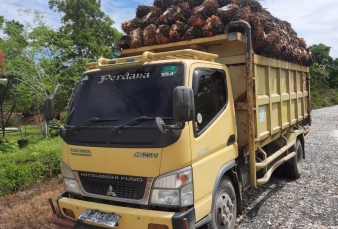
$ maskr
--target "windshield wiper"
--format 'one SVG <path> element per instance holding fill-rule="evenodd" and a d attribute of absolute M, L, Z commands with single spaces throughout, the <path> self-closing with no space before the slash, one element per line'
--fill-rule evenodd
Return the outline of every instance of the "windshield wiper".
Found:
<path fill-rule="evenodd" d="M 117 126 L 111 130 L 114 133 L 116 133 L 124 127 L 133 122 L 138 121 L 154 120 L 157 118 L 155 117 L 149 117 L 145 116 L 142 116 L 135 118 L 129 121 L 118 126 Z M 170 120 L 174 118 L 162 118 L 164 119 L 168 119 Z"/>
<path fill-rule="evenodd" d="M 94 123 L 92 124 L 99 122 L 117 121 L 121 119 L 113 118 L 105 119 L 94 117 L 92 118 L 90 118 L 79 124 L 71 128 L 70 131 L 72 133 L 77 129 L 80 127 L 82 127 L 83 124 L 90 122 Z"/>

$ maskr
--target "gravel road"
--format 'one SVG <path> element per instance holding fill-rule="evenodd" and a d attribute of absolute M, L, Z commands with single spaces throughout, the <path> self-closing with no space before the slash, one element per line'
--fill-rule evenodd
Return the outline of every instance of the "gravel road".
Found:
<path fill-rule="evenodd" d="M 305 143 L 305 154 L 306 158 L 303 165 L 303 174 L 301 178 L 295 181 L 281 178 L 273 178 L 266 184 L 256 189 L 248 189 L 244 194 L 244 200 L 243 200 L 245 212 L 241 217 L 236 220 L 238 224 L 237 229 L 264 229 L 273 228 L 304 229 L 318 228 L 319 229 L 338 229 L 338 106 L 336 106 L 312 111 L 312 125 L 310 134 Z"/>

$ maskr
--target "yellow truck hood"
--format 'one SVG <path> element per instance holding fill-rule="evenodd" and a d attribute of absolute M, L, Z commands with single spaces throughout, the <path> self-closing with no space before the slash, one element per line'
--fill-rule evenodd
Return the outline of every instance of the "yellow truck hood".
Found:
<path fill-rule="evenodd" d="M 91 172 L 121 175 L 125 175 L 143 177 L 156 177 L 160 175 L 160 168 L 162 153 L 162 148 L 139 149 L 129 148 L 103 148 L 80 146 L 75 146 L 69 145 L 62 149 L 68 151 L 63 153 L 68 155 L 68 165 L 75 171 Z"/>

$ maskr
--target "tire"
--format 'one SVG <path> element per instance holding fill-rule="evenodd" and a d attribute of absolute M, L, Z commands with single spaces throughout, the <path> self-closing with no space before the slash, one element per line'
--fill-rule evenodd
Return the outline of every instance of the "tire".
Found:
<path fill-rule="evenodd" d="M 214 205 L 211 213 L 212 219 L 207 225 L 208 229 L 233 229 L 235 225 L 236 216 L 237 210 L 237 202 L 235 191 L 231 181 L 228 177 L 224 177 L 221 181 L 216 195 L 214 201 Z"/>
<path fill-rule="evenodd" d="M 301 177 L 302 174 L 303 164 L 304 151 L 301 143 L 300 140 L 297 140 L 295 146 L 290 148 L 290 152 L 296 152 L 296 155 L 284 164 L 284 169 L 285 175 L 289 178 L 293 179 L 297 179 Z"/>

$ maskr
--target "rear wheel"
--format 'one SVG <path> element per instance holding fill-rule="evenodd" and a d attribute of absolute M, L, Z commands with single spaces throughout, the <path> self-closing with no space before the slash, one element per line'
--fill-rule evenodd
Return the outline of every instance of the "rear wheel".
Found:
<path fill-rule="evenodd" d="M 217 193 L 214 200 L 214 206 L 211 213 L 212 218 L 208 225 L 208 229 L 233 229 L 235 225 L 236 215 L 237 211 L 237 207 L 236 196 L 234 188 L 231 181 L 228 177 L 224 177 L 220 183 Z"/>
<path fill-rule="evenodd" d="M 297 140 L 295 146 L 289 149 L 291 153 L 292 152 L 296 152 L 296 155 L 284 164 L 284 171 L 287 176 L 288 177 L 292 179 L 296 179 L 300 178 L 302 174 L 303 162 L 304 153 L 302 145 L 300 141 L 301 140 Z"/>

